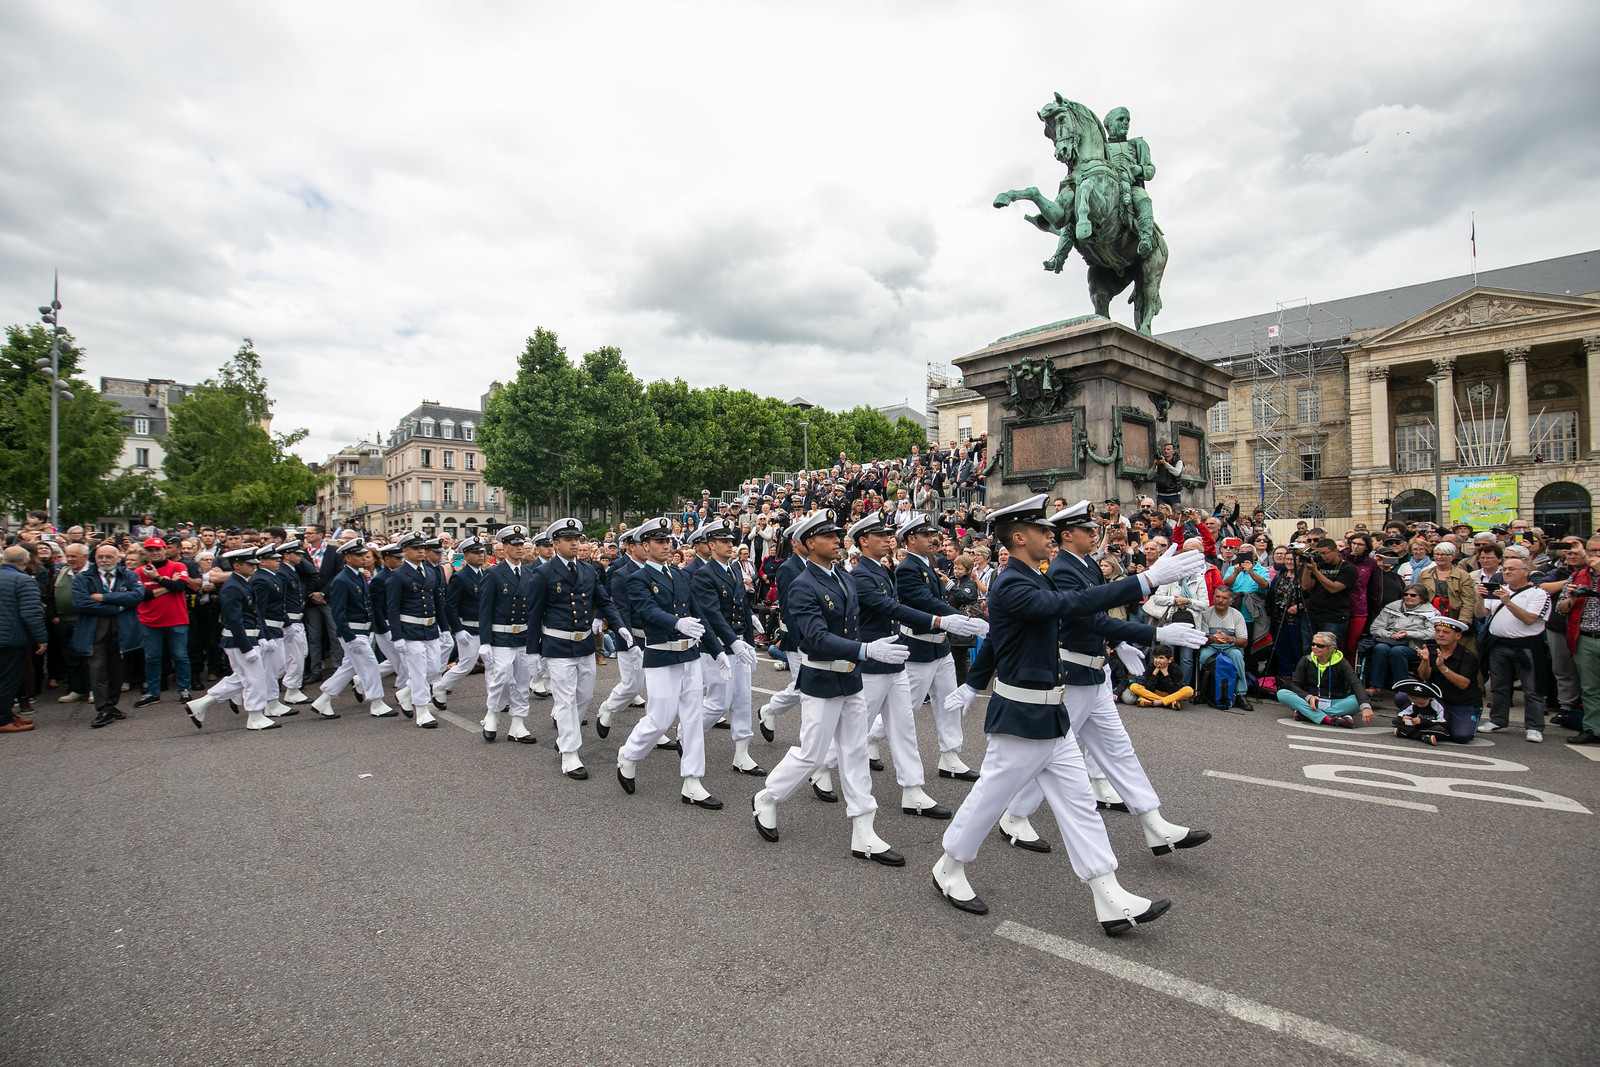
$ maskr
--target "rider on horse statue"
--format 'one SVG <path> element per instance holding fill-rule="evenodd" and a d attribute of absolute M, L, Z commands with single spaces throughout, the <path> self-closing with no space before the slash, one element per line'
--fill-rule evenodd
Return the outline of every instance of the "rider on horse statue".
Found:
<path fill-rule="evenodd" d="M 1147 143 L 1143 137 L 1127 138 L 1131 114 L 1126 107 L 1116 107 L 1106 114 L 1104 121 L 1107 137 L 1106 156 L 1123 183 L 1123 204 L 1131 208 L 1133 228 L 1138 236 L 1137 254 L 1142 257 L 1149 255 L 1153 247 L 1155 226 L 1150 199 L 1144 188 L 1146 180 L 1154 179 L 1155 170 Z"/>

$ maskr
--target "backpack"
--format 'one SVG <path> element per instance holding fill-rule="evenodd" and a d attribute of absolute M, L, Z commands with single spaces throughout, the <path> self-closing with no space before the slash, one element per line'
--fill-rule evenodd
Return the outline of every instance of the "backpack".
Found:
<path fill-rule="evenodd" d="M 1205 690 L 1212 704 L 1219 709 L 1229 709 L 1233 707 L 1240 681 L 1236 667 L 1231 657 L 1224 654 L 1218 654 L 1212 658 L 1208 665 L 1213 667 L 1211 684 Z"/>

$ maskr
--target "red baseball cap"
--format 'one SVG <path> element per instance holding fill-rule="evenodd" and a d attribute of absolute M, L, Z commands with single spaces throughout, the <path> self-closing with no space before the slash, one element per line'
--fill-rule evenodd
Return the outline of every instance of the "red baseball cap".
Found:
<path fill-rule="evenodd" d="M 156 548 L 165 549 L 167 546 L 165 541 L 160 538 L 152 537 L 143 541 L 143 547 L 149 549 Z"/>

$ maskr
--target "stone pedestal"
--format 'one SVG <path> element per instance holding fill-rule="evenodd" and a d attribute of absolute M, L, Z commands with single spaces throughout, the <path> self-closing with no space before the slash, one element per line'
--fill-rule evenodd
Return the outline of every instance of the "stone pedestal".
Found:
<path fill-rule="evenodd" d="M 994 509 L 1042 491 L 1069 501 L 1118 499 L 1127 507 L 1139 494 L 1154 496 L 1154 460 L 1164 443 L 1173 442 L 1184 465 L 1184 503 L 1207 510 L 1212 506 L 1205 413 L 1213 404 L 1227 399 L 1231 374 L 1175 347 L 1096 315 L 1007 336 L 954 362 L 964 373 L 965 385 L 987 398 L 991 469 L 987 479 L 987 505 Z"/>

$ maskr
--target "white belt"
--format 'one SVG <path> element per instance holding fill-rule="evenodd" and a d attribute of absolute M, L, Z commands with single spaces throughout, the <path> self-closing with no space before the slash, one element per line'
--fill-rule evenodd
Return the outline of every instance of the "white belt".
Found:
<path fill-rule="evenodd" d="M 296 622 L 302 621 L 304 617 L 303 614 L 297 613 L 288 613 L 287 617 L 289 621 Z"/>
<path fill-rule="evenodd" d="M 543 635 L 562 639 L 574 642 L 581 642 L 592 636 L 590 631 L 569 631 L 557 630 L 547 627 L 540 627 Z"/>
<path fill-rule="evenodd" d="M 525 632 L 528 627 L 524 624 L 492 624 L 491 631 L 495 633 L 518 634 Z"/>
<path fill-rule="evenodd" d="M 478 620 L 472 619 L 464 619 L 460 621 L 463 629 L 477 629 L 479 625 Z"/>
<path fill-rule="evenodd" d="M 683 639 L 645 645 L 648 649 L 666 652 L 682 653 L 696 646 L 697 642 L 691 639 Z"/>
<path fill-rule="evenodd" d="M 914 639 L 931 643 L 942 643 L 946 641 L 948 635 L 944 632 L 925 634 L 916 632 L 902 623 L 899 628 L 903 635 Z"/>
<path fill-rule="evenodd" d="M 995 693 L 1008 699 L 1020 702 L 1041 705 L 1060 704 L 1064 697 L 1066 688 L 1058 687 L 1047 690 L 1031 689 L 1012 685 L 996 680 L 993 686 Z"/>
<path fill-rule="evenodd" d="M 802 654 L 801 659 L 802 664 L 815 669 L 838 673 L 849 673 L 855 671 L 857 663 L 847 660 L 815 660 L 806 655 Z"/>
<path fill-rule="evenodd" d="M 1105 656 L 1092 657 L 1086 654 L 1064 649 L 1059 649 L 1059 656 L 1060 660 L 1089 668 L 1095 670 L 1103 669 L 1107 661 Z"/>
<path fill-rule="evenodd" d="M 255 637 L 259 636 L 259 630 L 255 629 L 246 629 L 244 632 L 244 636 Z M 237 638 L 239 635 L 229 630 L 224 629 L 224 632 L 227 636 Z"/>
<path fill-rule="evenodd" d="M 282 629 L 284 625 L 283 620 L 274 620 L 268 619 L 263 621 L 263 625 L 268 628 L 273 628 Z"/>
<path fill-rule="evenodd" d="M 371 629 L 371 622 L 347 622 L 347 627 L 353 631 L 358 631 L 365 632 Z"/>
<path fill-rule="evenodd" d="M 435 617 L 421 617 L 402 614 L 398 617 L 400 622 L 422 626 L 431 626 L 435 624 Z"/>

